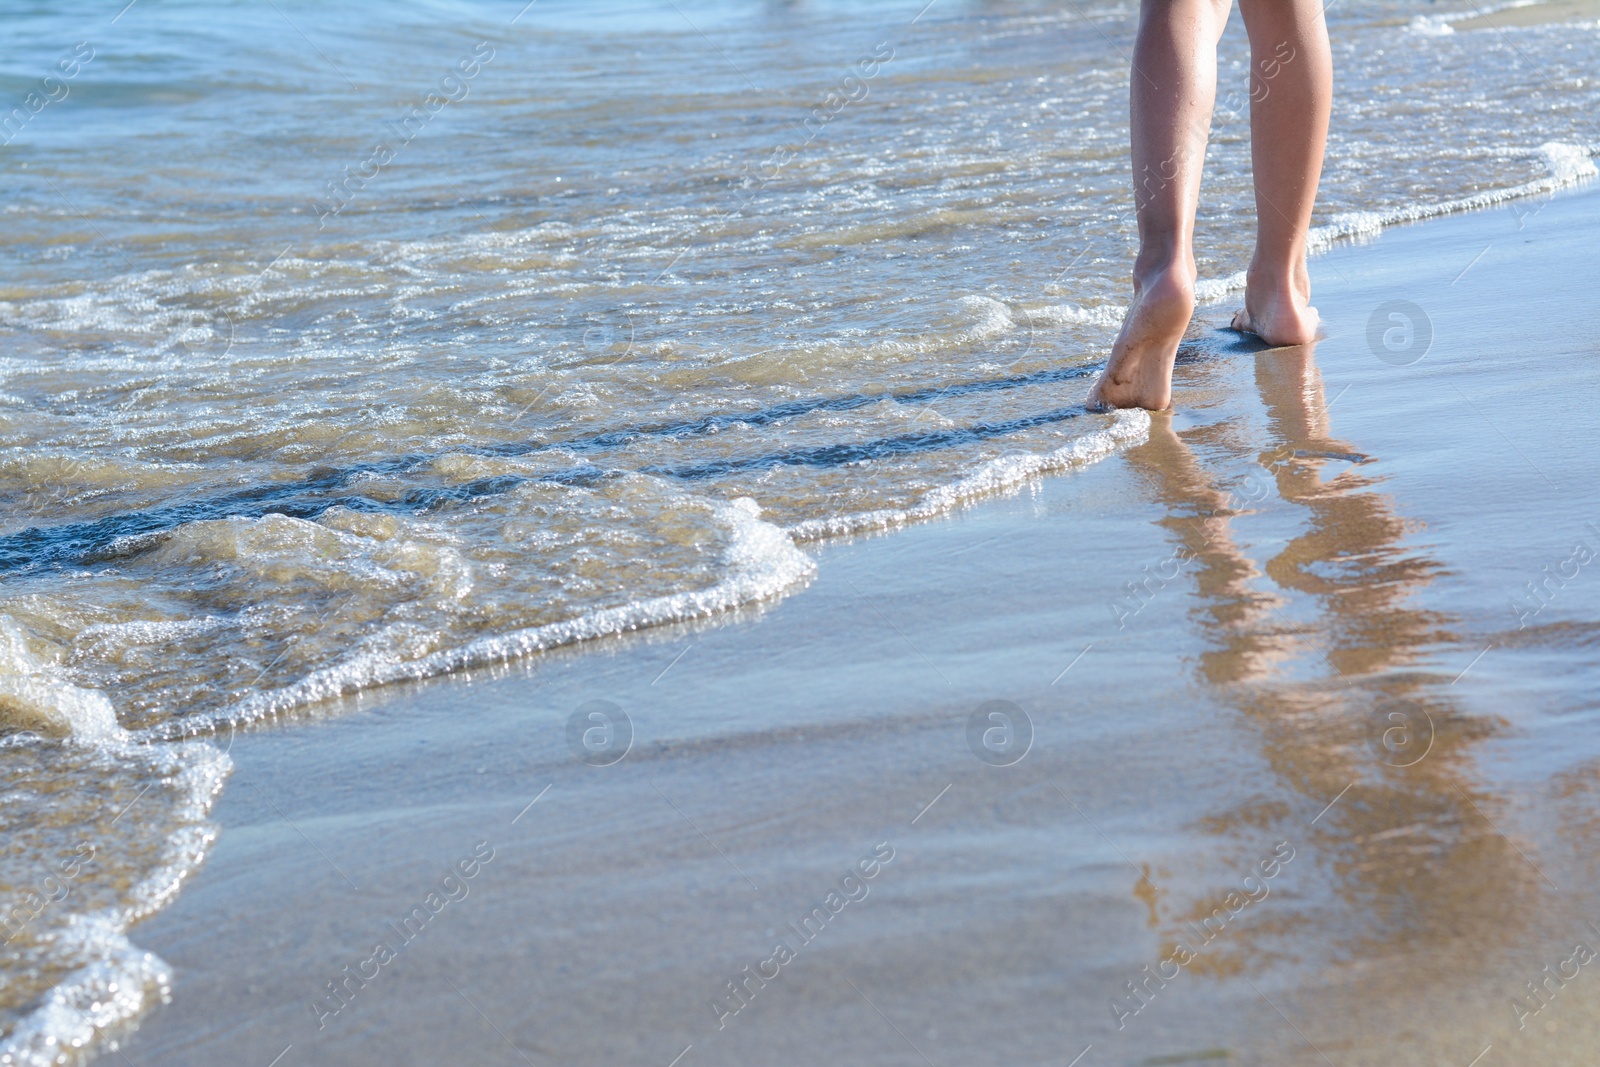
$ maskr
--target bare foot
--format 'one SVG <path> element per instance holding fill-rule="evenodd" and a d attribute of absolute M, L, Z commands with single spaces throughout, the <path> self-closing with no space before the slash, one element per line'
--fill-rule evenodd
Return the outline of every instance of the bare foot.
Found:
<path fill-rule="evenodd" d="M 1192 315 L 1194 304 L 1193 278 L 1172 269 L 1151 274 L 1143 283 L 1136 281 L 1134 300 L 1128 311 L 1105 370 L 1092 389 L 1086 405 L 1092 410 L 1138 407 L 1162 411 L 1171 405 L 1171 374 L 1178 347 Z"/>
<path fill-rule="evenodd" d="M 1255 334 L 1270 345 L 1283 347 L 1305 344 L 1318 339 L 1320 322 L 1317 310 L 1309 304 L 1309 279 L 1303 266 L 1295 272 L 1296 277 L 1288 281 L 1268 281 L 1252 273 L 1247 284 L 1245 307 L 1236 313 L 1231 324 L 1232 329 Z"/>

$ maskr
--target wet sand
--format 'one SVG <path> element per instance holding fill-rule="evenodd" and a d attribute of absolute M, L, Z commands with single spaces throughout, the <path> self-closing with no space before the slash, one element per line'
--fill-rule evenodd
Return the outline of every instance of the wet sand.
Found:
<path fill-rule="evenodd" d="M 1457 30 L 1499 29 L 1503 28 L 1573 22 L 1593 23 L 1600 19 L 1600 4 L 1593 0 L 1548 0 L 1541 2 L 1506 7 L 1480 13 L 1470 18 L 1453 22 L 1452 26 Z"/>
<path fill-rule="evenodd" d="M 1220 330 L 1232 307 L 1203 308 L 1180 370 L 1176 415 L 1153 417 L 1148 443 L 1094 467 L 896 534 L 822 546 L 811 587 L 766 608 L 369 696 L 232 738 L 236 771 L 214 813 L 223 830 L 213 855 L 174 905 L 131 933 L 175 968 L 174 994 L 120 1050 L 132 1064 L 723 1063 L 1029 1064 L 1551 1064 L 1590 1061 L 1600 1049 L 1600 978 L 1578 945 L 1600 947 L 1593 857 L 1600 853 L 1600 744 L 1593 726 L 1600 631 L 1599 537 L 1598 190 L 1391 230 L 1367 247 L 1340 247 L 1312 264 L 1328 338 L 1310 350 L 1257 351 Z M 632 723 L 627 754 L 601 714 L 611 701 Z M 972 717 L 989 701 L 1014 702 L 1011 721 Z"/>

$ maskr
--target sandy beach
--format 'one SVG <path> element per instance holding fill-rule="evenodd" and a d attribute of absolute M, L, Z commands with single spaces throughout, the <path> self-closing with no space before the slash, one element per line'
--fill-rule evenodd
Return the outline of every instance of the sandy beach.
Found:
<path fill-rule="evenodd" d="M 1308 350 L 1259 351 L 1222 330 L 1232 303 L 1201 309 L 1180 363 L 1175 414 L 1151 416 L 1146 442 L 1091 467 L 889 534 L 809 547 L 818 569 L 803 592 L 699 624 L 665 627 L 420 684 L 390 686 L 229 736 L 234 773 L 212 814 L 221 837 L 177 902 L 130 933 L 174 968 L 173 993 L 108 1060 L 142 1064 L 888 1064 L 1536 1065 L 1590 1062 L 1600 1050 L 1597 776 L 1600 508 L 1596 508 L 1600 191 L 1590 188 L 1406 226 L 1311 261 L 1327 338 Z"/>

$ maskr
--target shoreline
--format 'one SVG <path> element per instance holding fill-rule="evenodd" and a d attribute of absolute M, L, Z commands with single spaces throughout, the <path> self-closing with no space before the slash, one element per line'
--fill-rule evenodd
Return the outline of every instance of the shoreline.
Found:
<path fill-rule="evenodd" d="M 1521 288 L 1595 227 L 1595 188 L 1555 195 L 1535 212 L 1460 215 L 1387 231 L 1368 246 L 1335 248 L 1312 263 L 1329 336 L 1308 368 L 1209 334 L 1182 363 L 1181 408 L 1139 449 L 883 537 L 852 537 L 813 549 L 821 569 L 806 591 L 732 615 L 359 696 L 306 721 L 241 730 L 231 751 L 237 770 L 214 811 L 222 839 L 178 902 L 131 933 L 174 967 L 174 998 L 123 1045 L 134 1061 L 428 1062 L 479 1045 L 482 1055 L 668 1063 L 804 1058 L 1040 1062 L 1090 1046 L 1128 1058 L 1227 1050 L 1241 1063 L 1317 1060 L 1264 998 L 1346 1062 L 1402 1063 L 1478 1053 L 1477 1033 L 1535 1063 L 1584 1047 L 1595 1018 L 1570 997 L 1568 1037 L 1497 1032 L 1495 1005 L 1522 983 L 1507 961 L 1547 943 L 1585 905 L 1581 832 L 1527 806 L 1600 756 L 1574 729 L 1594 669 L 1571 650 L 1600 624 L 1578 596 L 1552 598 L 1544 621 L 1516 631 L 1496 597 L 1553 556 L 1517 514 L 1475 513 L 1455 481 L 1466 464 L 1479 484 L 1523 495 L 1553 530 L 1582 507 L 1543 481 L 1580 486 L 1594 461 L 1571 447 L 1551 456 L 1513 431 L 1582 407 L 1592 361 L 1554 402 L 1506 346 L 1593 351 L 1579 308 L 1508 324 L 1495 306 Z M 502 857 L 442 934 L 324 1031 L 307 1009 L 323 978 L 362 954 L 378 916 L 397 914 L 468 841 L 477 826 Z M 1162 935 L 1225 904 L 1239 861 L 1282 839 L 1305 846 L 1284 885 L 1179 988 L 1145 984 L 1142 1015 L 1118 1031 L 1112 997 L 1158 955 Z M 821 897 L 843 866 L 879 839 L 900 850 L 859 910 L 841 908 L 832 934 L 727 1021 L 706 1006 L 773 949 L 762 933 Z M 1348 721 L 1404 700 L 1432 715 L 1440 746 L 1418 776 L 1350 755 L 1364 740 Z M 1397 856 L 1422 869 L 1404 884 L 1354 878 L 1357 888 L 1401 915 L 1382 980 L 1357 965 L 1368 939 L 1336 873 Z M 564 725 L 576 707 L 600 699 L 629 710 L 633 747 L 609 767 L 575 759 Z M 986 764 L 963 738 L 974 708 L 996 698 L 1026 709 L 1033 743 L 1012 766 Z M 1398 296 L 1428 316 L 1432 350 L 1405 364 L 1368 349 L 1368 316 Z M 1463 901 L 1449 885 L 1477 871 L 1542 905 L 1507 933 L 1504 894 Z M 1412 984 L 1410 1000 L 1445 1012 L 1411 1035 L 1357 1029 L 1402 1010 L 1377 998 Z M 1573 899 L 1551 900 L 1506 839 L 1468 826 L 1473 806 L 1488 809 Z M 1110 604 L 1176 548 L 1197 562 L 1146 584 L 1139 613 L 1120 620 Z M 1265 469 L 1274 490 L 1250 512 L 1219 516 L 1231 485 Z M 1533 715 L 1503 708 L 1519 691 L 1543 699 Z M 1394 850 L 1394 842 L 1439 846 L 1432 861 Z M 1337 569 L 1369 568 L 1347 591 Z M 1417 984 L 1444 960 L 1458 973 Z"/>

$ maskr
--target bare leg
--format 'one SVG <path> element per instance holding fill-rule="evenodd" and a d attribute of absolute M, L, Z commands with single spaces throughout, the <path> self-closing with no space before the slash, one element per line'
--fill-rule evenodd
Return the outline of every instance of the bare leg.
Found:
<path fill-rule="evenodd" d="M 1310 304 L 1310 284 L 1306 264 L 1306 239 L 1323 160 L 1332 96 L 1332 61 L 1321 0 L 1240 0 L 1252 50 L 1251 95 L 1251 134 L 1257 217 L 1257 243 L 1248 274 L 1245 308 L 1234 317 L 1233 328 L 1252 332 L 1273 345 L 1299 345 L 1316 339 L 1319 316 Z"/>
<path fill-rule="evenodd" d="M 1134 296 L 1105 371 L 1090 393 L 1089 406 L 1167 408 L 1171 401 L 1171 373 L 1178 346 L 1193 312 L 1196 271 L 1192 241 L 1204 154 L 1215 97 L 1216 47 L 1229 12 L 1230 0 L 1143 0 L 1131 78 L 1131 139 L 1140 248 L 1134 267 Z"/>

